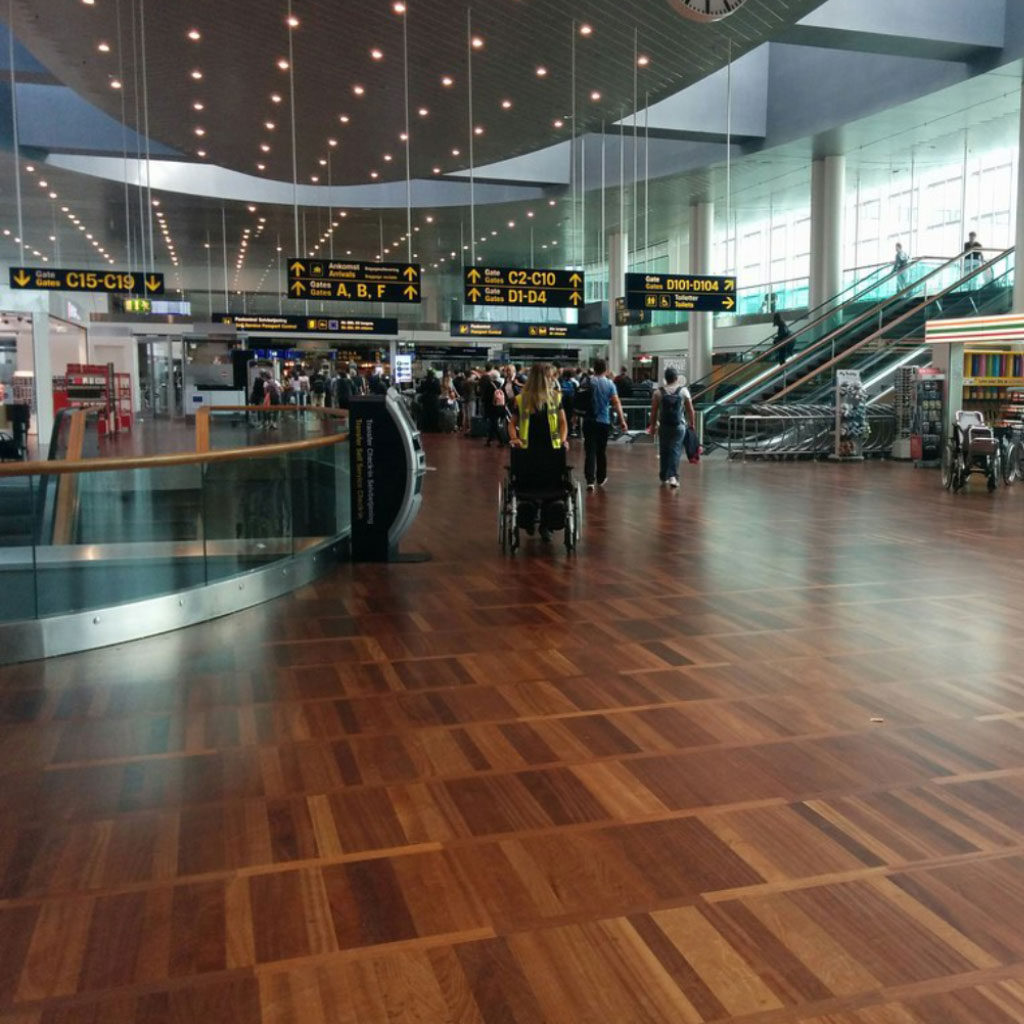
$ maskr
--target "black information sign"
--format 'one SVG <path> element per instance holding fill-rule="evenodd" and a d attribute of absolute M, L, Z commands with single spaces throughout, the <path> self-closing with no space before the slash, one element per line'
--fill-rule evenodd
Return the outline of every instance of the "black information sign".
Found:
<path fill-rule="evenodd" d="M 567 308 L 580 308 L 585 302 L 585 274 L 579 271 L 524 268 L 464 267 L 464 301 L 471 305 L 490 305 Z"/>
<path fill-rule="evenodd" d="M 450 331 L 451 337 L 462 337 L 525 338 L 537 340 L 580 340 L 609 341 L 611 336 L 611 327 L 569 325 L 571 324 L 486 321 L 452 321 Z"/>
<path fill-rule="evenodd" d="M 419 263 L 391 263 L 305 259 L 297 257 L 288 261 L 288 297 L 300 299 L 331 299 L 343 301 L 375 302 L 421 303 L 421 268 Z"/>
<path fill-rule="evenodd" d="M 285 334 L 289 333 L 343 335 L 398 335 L 398 322 L 396 318 L 344 318 L 320 316 L 268 315 L 254 315 L 214 313 L 213 322 L 233 326 L 239 331 L 262 334 Z"/>
<path fill-rule="evenodd" d="M 15 290 L 36 290 L 105 293 L 126 293 L 152 296 L 164 294 L 164 277 L 163 273 L 139 274 L 126 271 L 20 267 L 12 267 L 9 272 L 10 287 Z"/>
<path fill-rule="evenodd" d="M 459 346 L 425 345 L 416 344 L 415 349 L 416 358 L 420 360 L 439 361 L 457 359 L 462 359 L 487 361 L 490 350 L 484 346 Z"/>
<path fill-rule="evenodd" d="M 627 309 L 708 312 L 728 312 L 735 309 L 736 278 L 699 275 L 673 274 L 669 275 L 626 273 Z"/>

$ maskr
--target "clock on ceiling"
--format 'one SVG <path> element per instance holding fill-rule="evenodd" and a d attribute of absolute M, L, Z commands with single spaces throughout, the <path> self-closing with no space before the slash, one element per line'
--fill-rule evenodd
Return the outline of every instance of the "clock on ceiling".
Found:
<path fill-rule="evenodd" d="M 697 21 L 704 22 L 711 22 L 720 20 L 735 12 L 745 4 L 748 0 L 668 0 L 669 5 L 680 14 Z"/>

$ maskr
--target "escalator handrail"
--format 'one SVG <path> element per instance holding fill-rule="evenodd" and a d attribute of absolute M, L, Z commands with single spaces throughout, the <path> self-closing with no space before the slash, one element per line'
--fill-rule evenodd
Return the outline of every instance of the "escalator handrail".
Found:
<path fill-rule="evenodd" d="M 908 265 L 901 270 L 894 269 L 891 264 L 881 264 L 863 280 L 855 282 L 835 296 L 827 300 L 808 312 L 805 317 L 811 317 L 828 306 L 828 310 L 781 341 L 776 341 L 775 333 L 741 353 L 736 365 L 716 381 L 712 381 L 713 373 L 707 375 L 691 385 L 691 390 L 695 392 L 711 387 L 718 388 L 741 371 L 769 356 L 785 345 L 794 344 L 802 334 L 818 326 L 845 306 L 859 301 L 866 294 L 882 285 L 896 274 L 907 273 L 909 266 L 932 259 L 930 257 L 919 257 L 909 261 Z M 843 294 L 854 289 L 861 289 L 852 296 L 836 304 Z M 876 275 L 883 272 L 888 268 L 889 272 L 867 284 Z M 707 408 L 714 407 L 718 402 L 712 402 Z M 744 357 L 756 353 L 751 360 Z M 700 404 L 699 395 L 695 400 Z"/>
<path fill-rule="evenodd" d="M 836 364 L 886 333 L 923 309 L 961 287 L 967 282 L 991 269 L 999 261 L 1007 258 L 1015 252 L 1015 247 L 1010 247 L 988 262 L 982 263 L 936 294 L 923 297 L 920 302 L 860 341 L 855 343 L 792 383 L 787 385 L 779 392 L 763 400 L 768 404 L 775 404 L 798 387 L 817 376 L 832 369 Z M 962 261 L 962 253 L 949 262 Z M 862 317 L 845 326 L 853 326 Z M 1009 267 L 1000 277 L 1006 276 L 1009 272 Z M 810 347 L 802 355 L 812 352 Z M 928 278 L 922 278 L 919 284 Z"/>
<path fill-rule="evenodd" d="M 881 313 L 886 307 L 904 300 L 908 297 L 908 293 L 913 291 L 953 265 L 963 261 L 964 253 L 958 253 L 930 271 L 924 276 L 876 304 L 809 345 L 799 353 L 796 358 L 801 361 L 819 351 L 841 334 L 864 323 Z M 764 385 L 764 379 L 742 385 L 727 397 L 731 404 L 746 390 Z M 962 275 L 947 291 L 951 290 L 965 279 Z M 1004 257 L 1010 250 L 999 254 L 992 262 Z M 707 410 L 713 409 L 719 403 L 715 402 L 708 406 Z M 792 337 L 785 339 L 785 343 L 792 341 Z M 765 400 L 774 400 L 778 394 Z M 830 315 L 834 315 L 839 310 L 833 310 Z M 989 265 L 983 263 L 982 268 Z M 784 391 L 790 391 L 788 386 Z"/>

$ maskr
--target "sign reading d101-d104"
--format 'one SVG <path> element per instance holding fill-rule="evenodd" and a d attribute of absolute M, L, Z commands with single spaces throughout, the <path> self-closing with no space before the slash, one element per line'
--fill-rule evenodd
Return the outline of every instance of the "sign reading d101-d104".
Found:
<path fill-rule="evenodd" d="M 307 299 L 331 299 L 343 301 L 371 302 L 419 303 L 421 299 L 421 266 L 417 263 L 367 263 L 355 261 L 313 260 L 298 257 L 288 260 L 288 294 L 290 298 Z"/>
<path fill-rule="evenodd" d="M 735 309 L 736 278 L 698 275 L 667 275 L 626 273 L 626 305 L 629 310 L 665 310 L 707 312 L 727 312 Z"/>
<path fill-rule="evenodd" d="M 9 279 L 11 288 L 15 290 L 41 290 L 119 294 L 164 295 L 164 275 L 160 273 L 141 274 L 124 271 L 53 268 L 11 267 Z"/>
<path fill-rule="evenodd" d="M 584 273 L 575 271 L 523 268 L 464 267 L 464 302 L 471 305 L 492 305 L 538 307 L 578 308 L 585 304 Z"/>

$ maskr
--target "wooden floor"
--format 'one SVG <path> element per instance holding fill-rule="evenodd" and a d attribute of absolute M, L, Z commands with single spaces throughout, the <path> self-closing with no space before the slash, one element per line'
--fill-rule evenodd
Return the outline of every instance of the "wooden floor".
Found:
<path fill-rule="evenodd" d="M 0 670 L 0 1023 L 5 1024 L 384 1024 L 551 1024 L 740 1021 L 762 1024 L 1000 1024 L 1024 1021 L 1024 489 L 949 497 L 934 474 L 894 464 L 685 466 L 682 492 L 658 491 L 651 448 L 613 449 L 609 487 L 589 497 L 585 544 L 576 560 L 534 542 L 512 561 L 498 555 L 495 500 L 502 454 L 459 438 L 427 438 L 431 473 L 412 545 L 434 553 L 430 564 L 347 569 L 297 595 L 203 627 L 93 654 Z"/>

